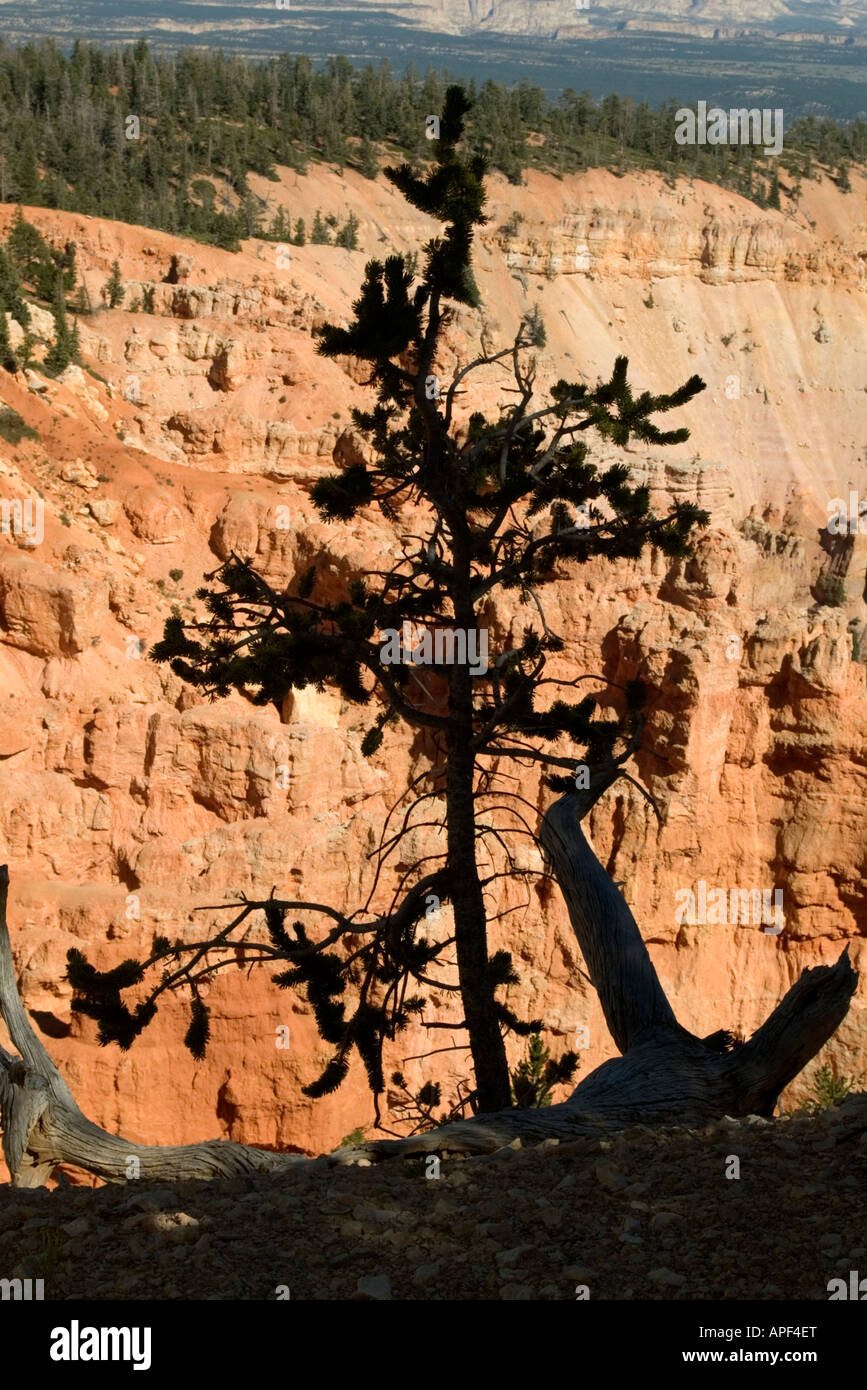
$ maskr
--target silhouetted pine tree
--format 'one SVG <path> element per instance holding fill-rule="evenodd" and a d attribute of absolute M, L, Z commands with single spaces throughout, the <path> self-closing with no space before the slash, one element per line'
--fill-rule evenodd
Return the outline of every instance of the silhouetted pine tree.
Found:
<path fill-rule="evenodd" d="M 139 983 L 146 968 L 172 969 L 132 1013 L 121 1003 L 119 977 L 96 974 L 82 957 L 69 957 L 77 1007 L 99 1019 L 101 1038 L 128 1046 L 153 1015 L 161 990 L 195 985 L 200 975 L 236 963 L 250 912 L 264 910 L 269 941 L 255 940 L 255 958 L 284 963 L 276 983 L 306 990 L 321 1035 L 335 1051 L 309 1095 L 323 1094 L 341 1083 L 353 1048 L 363 1057 L 374 1094 L 383 1090 L 382 1045 L 425 1006 L 417 987 L 440 986 L 453 949 L 462 1006 L 475 1075 L 475 1108 L 490 1112 L 512 1104 L 503 1034 L 537 1032 L 541 1021 L 518 1019 L 501 994 L 517 978 L 508 952 L 489 949 L 486 889 L 497 878 L 532 874 L 516 868 L 507 852 L 501 872 L 479 865 L 479 846 L 494 850 L 516 827 L 491 824 L 506 802 L 521 822 L 521 799 L 504 769 L 539 763 L 553 788 L 573 787 L 577 770 L 610 757 L 624 738 L 634 744 L 642 724 L 642 690 L 626 686 L 622 719 L 594 720 L 594 698 L 568 699 L 582 677 L 559 681 L 545 671 L 564 644 L 545 619 L 539 593 L 567 564 L 637 558 L 648 545 L 669 558 L 689 555 L 689 534 L 708 517 L 692 504 L 676 503 L 662 518 L 651 513 L 647 487 L 632 487 L 623 463 L 598 471 L 588 455 L 590 430 L 610 445 L 680 443 L 688 430 L 661 431 L 651 417 L 688 403 L 704 386 L 696 376 L 670 394 L 632 393 L 624 356 L 604 383 L 559 380 L 546 402 L 536 398 L 533 350 L 545 342 L 538 313 L 528 314 L 512 344 L 484 350 L 446 383 L 437 368 L 453 306 L 479 307 L 471 255 L 475 229 L 485 221 L 484 158 L 459 149 L 468 102 L 461 88 L 448 89 L 432 166 L 424 175 L 404 164 L 385 173 L 412 205 L 444 226 L 426 246 L 421 276 L 416 282 L 401 255 L 369 262 L 351 325 L 321 329 L 319 350 L 325 357 L 353 357 L 368 364 L 377 403 L 352 417 L 371 445 L 373 463 L 356 462 L 314 484 L 312 497 L 324 519 L 349 526 L 359 512 L 376 509 L 403 535 L 400 559 L 347 580 L 335 595 L 333 566 L 314 564 L 279 592 L 243 556 L 231 555 L 199 593 L 210 616 L 188 624 L 176 611 L 152 656 L 213 697 L 240 690 L 257 705 L 281 705 L 290 689 L 334 687 L 350 702 L 372 710 L 360 752 L 373 758 L 392 724 L 404 722 L 426 741 L 431 767 L 406 793 L 410 803 L 399 829 L 383 826 L 377 874 L 405 844 L 418 805 L 428 821 L 439 810 L 445 836 L 443 852 L 404 868 L 391 906 L 378 914 L 305 901 L 244 902 L 230 928 L 196 943 L 161 942 L 147 962 L 129 962 L 127 984 Z M 514 397 L 493 420 L 476 411 L 461 428 L 454 412 L 474 370 L 504 360 L 513 364 Z M 489 604 L 506 589 L 529 605 L 524 631 L 478 660 Z M 455 929 L 434 940 L 425 925 L 431 901 L 451 904 Z M 296 914 L 327 917 L 330 930 L 314 937 Z M 424 684 L 418 679 L 419 653 L 439 633 L 442 649 L 427 652 Z"/>

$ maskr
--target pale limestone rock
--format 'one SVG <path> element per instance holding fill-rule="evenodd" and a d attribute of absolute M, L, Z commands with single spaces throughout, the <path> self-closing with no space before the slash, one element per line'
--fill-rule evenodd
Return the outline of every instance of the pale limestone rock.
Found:
<path fill-rule="evenodd" d="M 102 527 L 114 525 L 121 510 L 119 500 L 105 498 L 92 500 L 88 505 L 90 512 Z"/>

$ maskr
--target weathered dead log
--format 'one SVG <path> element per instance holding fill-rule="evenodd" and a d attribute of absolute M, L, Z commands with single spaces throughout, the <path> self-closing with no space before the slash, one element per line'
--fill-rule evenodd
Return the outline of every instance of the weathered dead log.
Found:
<path fill-rule="evenodd" d="M 659 981 L 646 947 L 627 903 L 588 844 L 578 819 L 582 801 L 577 793 L 563 796 L 550 807 L 542 822 L 540 841 L 547 853 L 569 911 L 570 920 L 614 1042 L 621 1053 L 627 1053 L 640 1033 L 657 1025 L 677 1029 L 677 1021 Z"/>
<path fill-rule="evenodd" d="M 594 773 L 592 789 L 562 796 L 544 816 L 540 838 L 567 904 L 570 920 L 613 1038 L 624 1056 L 606 1061 L 581 1082 L 566 1102 L 541 1110 L 513 1110 L 471 1118 L 408 1139 L 376 1141 L 329 1155 L 329 1162 L 341 1163 L 428 1152 L 484 1153 L 519 1139 L 526 1142 L 600 1134 L 637 1125 L 702 1125 L 725 1116 L 770 1115 L 781 1091 L 828 1040 L 845 1016 L 858 979 L 845 950 L 834 965 L 807 969 L 751 1040 L 734 1044 L 723 1029 L 702 1041 L 679 1024 L 664 993 L 630 908 L 592 851 L 579 821 L 621 771 L 613 761 L 605 771 Z M 112 1182 L 138 1177 L 171 1179 L 214 1178 L 254 1171 L 275 1171 L 306 1160 L 299 1155 L 281 1155 L 221 1140 L 179 1147 L 137 1145 L 100 1129 L 83 1115 L 43 1045 L 34 1033 L 18 994 L 6 922 L 7 869 L 0 869 L 0 1011 L 20 1058 L 0 1050 L 0 1105 L 5 1158 L 17 1186 L 42 1185 L 59 1164 L 73 1165 Z"/>
<path fill-rule="evenodd" d="M 834 966 L 807 969 L 767 1020 L 748 1042 L 726 1046 L 724 1030 L 702 1041 L 676 1022 L 630 909 L 590 848 L 578 819 L 593 801 L 576 793 L 559 798 L 544 817 L 540 838 L 549 855 L 569 911 L 569 916 L 611 1033 L 624 1056 L 603 1064 L 580 1084 L 567 1103 L 643 1123 L 679 1112 L 687 1123 L 726 1115 L 771 1114 L 782 1090 L 830 1038 L 846 1014 L 858 980 L 845 949 Z"/>

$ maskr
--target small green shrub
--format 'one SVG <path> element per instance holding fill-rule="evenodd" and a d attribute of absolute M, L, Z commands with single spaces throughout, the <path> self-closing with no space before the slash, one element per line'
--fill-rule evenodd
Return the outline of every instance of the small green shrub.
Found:
<path fill-rule="evenodd" d="M 816 1072 L 813 1081 L 813 1096 L 800 1108 L 810 1114 L 815 1114 L 832 1108 L 836 1101 L 844 1099 L 849 1093 L 855 1081 L 855 1077 L 838 1077 L 830 1065 L 826 1064 Z"/>
<path fill-rule="evenodd" d="M 39 1249 L 32 1255 L 26 1258 L 23 1262 L 27 1271 L 25 1277 L 36 1278 L 43 1278 L 51 1274 L 70 1248 L 70 1241 L 61 1229 L 51 1227 L 41 1233 Z"/>
<path fill-rule="evenodd" d="M 852 637 L 853 648 L 852 655 L 852 661 L 867 664 L 867 625 L 860 624 L 855 620 L 851 620 L 848 626 Z"/>
<path fill-rule="evenodd" d="M 10 407 L 3 407 L 0 411 L 0 435 L 8 444 L 17 445 L 24 438 L 35 439 L 39 437 L 37 431 L 27 425 L 19 414 Z"/>
<path fill-rule="evenodd" d="M 826 606 L 839 607 L 844 604 L 846 597 L 844 581 L 837 575 L 826 575 L 821 576 L 816 586 L 816 590 L 819 602 Z"/>
<path fill-rule="evenodd" d="M 551 1096 L 555 1085 L 571 1080 L 578 1066 L 578 1056 L 572 1052 L 567 1052 L 556 1062 L 551 1059 L 549 1050 L 542 1041 L 541 1036 L 538 1032 L 531 1035 L 526 1056 L 511 1073 L 511 1086 L 513 1103 L 518 1108 L 544 1108 L 551 1105 Z"/>

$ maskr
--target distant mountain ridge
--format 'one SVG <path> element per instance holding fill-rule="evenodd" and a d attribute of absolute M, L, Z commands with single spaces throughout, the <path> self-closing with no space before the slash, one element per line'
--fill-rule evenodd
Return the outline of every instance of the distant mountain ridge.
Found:
<path fill-rule="evenodd" d="M 344 8 L 362 11 L 367 8 L 387 11 L 425 29 L 455 35 L 491 32 L 506 34 L 528 34 L 538 37 L 575 36 L 578 31 L 589 37 L 608 35 L 619 29 L 712 37 L 716 29 L 721 37 L 765 33 L 781 36 L 787 33 L 805 39 L 825 34 L 843 39 L 867 33 L 867 0 L 724 0 L 665 0 L 661 7 L 657 0 L 633 0 L 627 5 L 600 3 L 595 0 L 384 0 L 355 0 Z M 307 8 L 302 1 L 292 8 Z M 322 9 L 322 0 L 314 7 Z"/>

